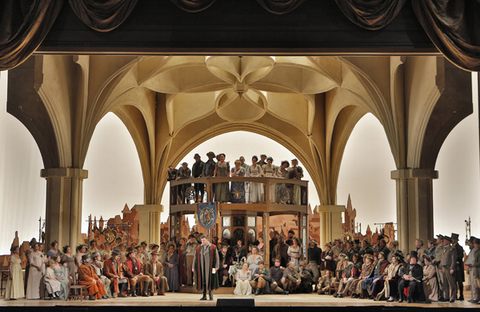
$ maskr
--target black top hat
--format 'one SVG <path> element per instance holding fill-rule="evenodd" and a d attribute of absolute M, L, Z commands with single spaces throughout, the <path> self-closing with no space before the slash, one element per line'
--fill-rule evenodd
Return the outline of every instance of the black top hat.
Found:
<path fill-rule="evenodd" d="M 452 233 L 451 235 L 451 239 L 454 240 L 458 240 L 459 238 L 459 234 L 455 233 Z"/>
<path fill-rule="evenodd" d="M 411 251 L 410 253 L 410 257 L 416 257 L 414 258 L 418 259 L 418 252 L 416 251 Z"/>

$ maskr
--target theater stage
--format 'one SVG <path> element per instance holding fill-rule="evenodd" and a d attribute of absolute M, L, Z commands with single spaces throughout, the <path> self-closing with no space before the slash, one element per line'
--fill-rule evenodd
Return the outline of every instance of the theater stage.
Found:
<path fill-rule="evenodd" d="M 471 304 L 467 301 L 470 297 L 470 292 L 467 292 L 465 301 L 457 301 L 453 304 L 447 303 L 416 304 L 376 302 L 371 300 L 353 299 L 346 298 L 336 299 L 331 296 L 310 294 L 276 295 L 244 296 L 240 297 L 232 294 L 214 294 L 214 301 L 200 301 L 201 293 L 168 293 L 164 296 L 143 297 L 131 298 L 133 297 L 91 301 L 85 301 L 75 300 L 71 301 L 45 300 L 0 300 L 0 309 L 9 308 L 18 311 L 99 311 L 103 312 L 112 311 L 124 311 L 137 312 L 131 309 L 140 306 L 142 311 L 157 311 L 161 307 L 162 312 L 167 311 L 234 311 L 248 311 L 256 308 L 244 306 L 237 299 L 253 299 L 255 307 L 271 311 L 289 311 L 289 312 L 318 310 L 319 307 L 324 311 L 396 311 L 447 310 L 451 311 L 461 308 L 467 308 L 479 309 L 480 305 Z M 217 306 L 217 303 L 222 304 L 227 304 L 227 306 Z"/>

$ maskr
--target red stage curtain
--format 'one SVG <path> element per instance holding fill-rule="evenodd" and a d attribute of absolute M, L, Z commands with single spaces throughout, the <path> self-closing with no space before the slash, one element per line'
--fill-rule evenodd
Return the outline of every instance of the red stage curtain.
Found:
<path fill-rule="evenodd" d="M 38 47 L 44 39 L 54 22 L 63 4 L 63 0 L 0 0 L 0 71 L 10 69 L 19 65 L 29 57 Z"/>
<path fill-rule="evenodd" d="M 77 16 L 83 23 L 94 30 L 101 32 L 109 32 L 121 25 L 128 17 L 134 8 L 138 1 L 139 0 L 69 0 L 70 5 Z"/>
<path fill-rule="evenodd" d="M 292 11 L 305 2 L 307 0 L 257 0 L 258 3 L 268 11 L 271 13 L 280 15 L 288 13 Z"/>
<path fill-rule="evenodd" d="M 418 1 L 412 0 L 413 7 L 418 19 L 426 32 L 439 51 L 448 59 L 457 66 L 465 70 L 476 71 L 480 70 L 480 0 L 426 0 Z"/>
<path fill-rule="evenodd" d="M 386 26 L 395 18 L 402 8 L 406 0 L 336 0 L 337 4 L 347 18 L 355 24 L 363 28 L 370 30 L 377 30 Z"/>
<path fill-rule="evenodd" d="M 183 10 L 192 13 L 199 12 L 206 9 L 212 5 L 215 1 L 216 0 L 171 0 L 174 4 Z"/>

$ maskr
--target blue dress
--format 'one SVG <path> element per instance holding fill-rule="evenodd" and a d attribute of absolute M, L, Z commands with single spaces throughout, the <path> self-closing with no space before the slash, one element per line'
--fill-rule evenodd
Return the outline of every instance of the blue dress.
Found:
<path fill-rule="evenodd" d="M 170 291 L 178 291 L 179 287 L 179 269 L 178 264 L 179 262 L 178 255 L 175 251 L 170 257 L 169 259 L 168 254 L 168 252 L 165 258 L 165 277 L 167 278 L 168 284 Z M 168 265 L 170 264 L 174 265 L 171 267 Z"/>

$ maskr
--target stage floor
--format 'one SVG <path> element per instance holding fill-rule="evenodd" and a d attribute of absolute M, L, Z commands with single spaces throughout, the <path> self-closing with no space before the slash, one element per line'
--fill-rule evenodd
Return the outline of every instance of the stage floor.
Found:
<path fill-rule="evenodd" d="M 82 302 L 79 300 L 68 301 L 60 300 L 28 300 L 24 299 L 18 300 L 0 300 L 0 308 L 9 307 L 74 307 L 95 307 L 99 308 L 108 306 L 112 307 L 117 306 L 130 307 L 139 306 L 146 307 L 151 306 L 177 307 L 212 307 L 217 305 L 217 299 L 254 299 L 256 307 L 329 307 L 348 308 L 352 309 L 370 307 L 374 310 L 381 307 L 408 310 L 412 308 L 442 309 L 474 308 L 479 309 L 480 305 L 469 303 L 470 295 L 469 291 L 465 297 L 466 301 L 457 301 L 453 304 L 447 303 L 418 304 L 396 303 L 388 303 L 384 301 L 376 302 L 372 300 L 343 298 L 339 299 L 325 295 L 309 294 L 242 296 L 236 296 L 232 294 L 214 294 L 214 301 L 200 301 L 201 293 L 168 293 L 164 296 L 139 297 L 131 298 L 133 297 L 91 301 L 87 300 Z"/>

